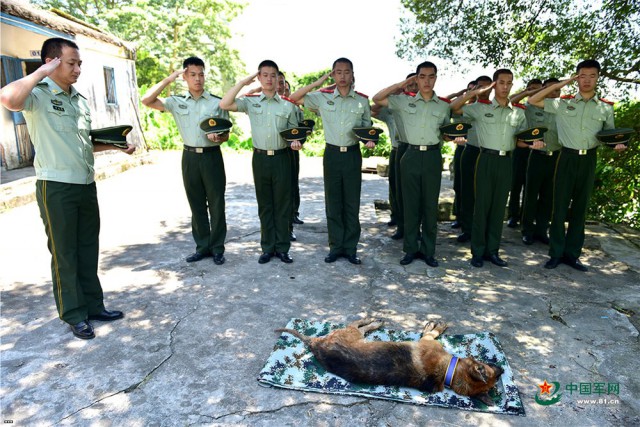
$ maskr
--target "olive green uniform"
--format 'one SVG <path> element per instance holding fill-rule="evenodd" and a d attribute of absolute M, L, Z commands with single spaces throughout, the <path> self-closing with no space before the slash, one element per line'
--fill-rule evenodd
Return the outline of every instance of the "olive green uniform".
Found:
<path fill-rule="evenodd" d="M 104 310 L 103 293 L 97 273 L 98 265 L 100 219 L 94 172 L 93 146 L 90 139 L 91 119 L 87 101 L 73 86 L 68 94 L 47 76 L 35 87 L 25 101 L 23 112 L 36 153 L 34 164 L 37 179 L 36 186 L 36 198 L 47 236 L 47 245 L 52 256 L 51 266 L 54 297 L 60 319 L 72 325 L 86 320 L 89 315 L 97 314 Z"/>
<path fill-rule="evenodd" d="M 510 188 L 512 171 L 510 155 L 515 146 L 515 140 L 514 136 L 517 132 L 526 128 L 526 120 L 523 107 L 517 107 L 508 102 L 507 107 L 501 107 L 494 98 L 492 101 L 480 101 L 462 107 L 464 117 L 470 120 L 476 131 L 480 148 L 475 171 L 475 199 L 471 237 L 471 249 L 473 257 L 484 257 L 498 254 L 501 238 L 505 208 Z"/>
<path fill-rule="evenodd" d="M 300 163 L 300 150 L 295 150 L 291 149 L 289 154 L 291 159 L 292 167 L 291 165 L 292 179 L 292 209 L 291 228 L 293 228 L 293 217 L 299 217 L 300 197 L 299 181 Z M 296 110 L 296 119 L 300 124 L 304 119 L 304 115 L 301 108 L 297 107 Z"/>
<path fill-rule="evenodd" d="M 205 91 L 198 99 L 192 97 L 190 93 L 179 96 L 171 96 L 163 101 L 165 110 L 173 115 L 184 144 L 182 159 L 182 178 L 192 215 L 192 233 L 196 246 L 196 252 L 204 255 L 224 253 L 224 245 L 227 229 L 225 211 L 225 199 L 226 175 L 219 142 L 211 142 L 199 125 L 204 120 L 211 117 L 229 118 L 228 112 L 219 108 L 219 98 Z"/>
<path fill-rule="evenodd" d="M 526 175 L 526 182 L 524 196 L 522 220 L 522 236 L 542 238 L 547 236 L 550 221 L 553 196 L 553 177 L 560 147 L 554 115 L 546 112 L 541 108 L 526 103 L 527 110 L 525 111 L 528 127 L 545 127 L 549 130 L 543 134 L 545 145 L 544 149 L 532 149 L 529 157 Z"/>
<path fill-rule="evenodd" d="M 509 193 L 508 216 L 518 221 L 520 221 L 522 213 L 521 208 L 522 203 L 524 203 L 523 190 L 526 190 L 526 172 L 530 151 L 529 147 L 520 147 L 516 146 L 512 153 L 512 173 L 511 188 Z"/>
<path fill-rule="evenodd" d="M 304 99 L 305 107 L 318 111 L 323 121 L 326 143 L 323 161 L 325 198 L 330 255 L 355 255 L 361 231 L 359 216 L 362 174 L 361 173 L 362 159 L 357 139 L 352 128 L 371 126 L 371 116 L 370 107 L 367 97 L 352 90 L 345 97 L 341 96 L 337 88 L 333 90 L 321 90 L 307 94 Z"/>
<path fill-rule="evenodd" d="M 598 141 L 595 136 L 601 129 L 614 129 L 614 117 L 613 106 L 596 98 L 586 100 L 579 94 L 574 97 L 562 97 L 558 99 L 544 99 L 544 111 L 555 115 L 559 141 L 562 147 L 556 165 L 552 216 L 550 230 L 550 244 L 549 255 L 553 258 L 565 257 L 571 260 L 579 259 L 584 242 L 586 213 L 594 183 Z M 569 222 L 565 233 L 565 222 L 568 217 Z M 571 217 L 567 216 L 570 205 L 571 207 Z"/>
<path fill-rule="evenodd" d="M 452 160 L 453 166 L 453 186 L 454 194 L 453 213 L 460 224 L 461 204 L 461 157 L 465 147 L 465 145 L 459 144 L 455 144 L 454 155 Z M 452 113 L 450 121 L 452 123 L 457 123 L 462 121 L 462 116 Z"/>
<path fill-rule="evenodd" d="M 402 186 L 404 201 L 404 237 L 403 250 L 408 254 L 422 253 L 426 257 L 433 257 L 435 253 L 435 243 L 437 232 L 437 221 L 438 201 L 441 183 L 442 167 L 441 144 L 442 137 L 439 127 L 449 122 L 450 112 L 449 103 L 434 94 L 429 100 L 425 99 L 418 93 L 411 97 L 404 95 L 392 95 L 388 97 L 389 108 L 399 112 L 402 117 L 409 146 L 401 161 Z"/>
<path fill-rule="evenodd" d="M 290 236 L 289 232 L 292 210 L 292 189 L 291 159 L 287 142 L 280 136 L 279 132 L 285 129 L 298 126 L 295 105 L 276 94 L 271 98 L 267 97 L 263 94 L 257 94 L 235 99 L 238 111 L 247 113 L 250 120 L 254 150 L 252 165 L 258 209 L 261 226 L 261 246 L 263 253 L 287 253 L 290 248 Z"/>
<path fill-rule="evenodd" d="M 389 201 L 391 209 L 391 213 L 390 217 L 391 221 L 397 223 L 398 209 L 398 201 L 396 195 L 397 172 L 396 161 L 398 146 L 398 136 L 397 127 L 393 116 L 388 107 L 382 107 L 375 118 L 382 121 L 386 124 L 389 131 L 389 137 L 391 144 L 391 151 L 389 157 L 389 167 L 388 171 L 389 185 Z"/>
<path fill-rule="evenodd" d="M 396 208 L 397 212 L 395 218 L 397 225 L 396 233 L 400 235 L 404 235 L 404 199 L 402 191 L 401 161 L 408 148 L 407 138 L 407 134 L 405 130 L 405 126 L 399 111 L 391 110 L 392 117 L 393 117 L 397 133 L 397 151 L 395 154 L 394 162 L 395 172 L 395 188 Z M 415 94 L 408 92 L 404 92 L 403 96 L 414 96 Z"/>
<path fill-rule="evenodd" d="M 477 133 L 475 128 L 471 127 L 468 132 L 464 149 L 460 155 L 460 194 L 459 198 L 460 204 L 458 221 L 460 222 L 462 234 L 471 235 L 473 222 L 475 199 L 475 174 L 477 159 L 480 153 Z"/>

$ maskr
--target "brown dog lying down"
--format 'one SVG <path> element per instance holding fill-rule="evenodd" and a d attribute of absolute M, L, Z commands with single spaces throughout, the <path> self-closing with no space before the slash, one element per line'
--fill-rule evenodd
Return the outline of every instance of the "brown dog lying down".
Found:
<path fill-rule="evenodd" d="M 482 363 L 472 358 L 457 358 L 446 352 L 440 343 L 434 339 L 446 330 L 447 324 L 443 322 L 427 322 L 421 338 L 418 342 L 396 342 L 364 341 L 364 334 L 381 327 L 384 322 L 373 319 L 364 319 L 352 323 L 344 329 L 335 330 L 326 336 L 317 338 L 308 337 L 292 329 L 277 329 L 276 332 L 287 332 L 302 340 L 318 361 L 327 370 L 353 383 L 411 387 L 429 393 L 443 391 L 445 385 L 458 394 L 475 398 L 490 406 L 495 405 L 488 394 L 504 370 L 496 365 Z"/>

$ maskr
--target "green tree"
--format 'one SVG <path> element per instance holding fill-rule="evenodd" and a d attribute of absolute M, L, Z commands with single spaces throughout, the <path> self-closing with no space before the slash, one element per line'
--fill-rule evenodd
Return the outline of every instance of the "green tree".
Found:
<path fill-rule="evenodd" d="M 425 52 L 453 63 L 466 61 L 487 67 L 506 66 L 526 78 L 544 76 L 568 76 L 574 69 L 576 63 L 584 59 L 598 59 L 603 67 L 602 75 L 627 90 L 640 84 L 640 4 L 637 0 L 498 0 L 401 0 L 408 13 L 401 21 L 402 38 L 396 46 L 399 57 L 410 59 L 422 58 Z"/>

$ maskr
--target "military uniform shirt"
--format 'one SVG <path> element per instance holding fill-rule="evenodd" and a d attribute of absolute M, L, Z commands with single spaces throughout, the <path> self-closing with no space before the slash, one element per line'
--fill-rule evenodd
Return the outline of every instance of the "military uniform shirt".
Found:
<path fill-rule="evenodd" d="M 205 92 L 197 99 L 193 98 L 190 93 L 178 96 L 170 96 L 164 100 L 164 104 L 165 110 L 170 112 L 174 118 L 181 136 L 185 145 L 193 147 L 205 147 L 218 146 L 222 142 L 213 142 L 208 139 L 205 132 L 200 127 L 200 123 L 208 118 L 215 117 L 219 117 L 229 119 L 229 113 L 219 107 L 220 98 Z"/>
<path fill-rule="evenodd" d="M 397 137 L 398 133 L 394 118 L 390 111 L 388 107 L 384 107 L 379 110 L 376 119 L 380 120 L 386 124 L 389 131 L 389 136 L 391 143 L 392 148 L 398 148 L 398 142 Z"/>
<path fill-rule="evenodd" d="M 299 126 L 296 117 L 296 112 L 297 106 L 291 102 L 282 98 L 276 93 L 271 99 L 262 94 L 256 94 L 234 99 L 239 111 L 248 114 L 251 125 L 253 147 L 264 150 L 275 150 L 289 147 L 286 141 L 280 136 L 279 132 L 286 129 Z"/>
<path fill-rule="evenodd" d="M 394 119 L 397 131 L 398 142 L 407 143 L 407 134 L 405 129 L 405 125 L 402 119 L 400 112 L 392 109 L 390 109 L 392 115 Z M 408 96 L 412 96 L 414 95 L 406 92 L 401 95 Z"/>
<path fill-rule="evenodd" d="M 578 150 L 595 148 L 600 143 L 596 138 L 596 133 L 604 129 L 614 129 L 614 117 L 613 106 L 594 97 L 587 101 L 579 94 L 574 97 L 567 97 L 544 100 L 544 111 L 555 114 L 559 143 L 564 147 Z"/>
<path fill-rule="evenodd" d="M 50 78 L 46 77 L 35 87 L 26 99 L 23 110 L 28 129 L 34 145 L 36 154 L 34 164 L 37 179 L 74 184 L 89 184 L 94 182 L 94 162 L 93 147 L 89 134 L 91 127 L 90 111 L 86 99 L 72 86 L 68 95 Z"/>
<path fill-rule="evenodd" d="M 495 98 L 491 101 L 480 101 L 462 106 L 463 117 L 469 119 L 472 125 L 476 130 L 479 146 L 484 148 L 503 151 L 512 151 L 515 147 L 515 140 L 514 135 L 519 131 L 526 129 L 526 120 L 523 108 L 514 106 L 509 102 L 506 107 L 501 107 Z"/>
<path fill-rule="evenodd" d="M 359 143 L 352 129 L 356 127 L 367 127 L 371 126 L 371 117 L 370 106 L 367 98 L 351 89 L 347 96 L 342 97 L 337 88 L 332 91 L 321 90 L 307 94 L 304 99 L 304 104 L 307 108 L 318 111 L 323 121 L 326 142 L 336 146 L 349 146 Z"/>
<path fill-rule="evenodd" d="M 552 152 L 557 150 L 561 147 L 558 141 L 558 133 L 556 124 L 555 115 L 551 113 L 545 112 L 543 108 L 537 107 L 527 103 L 527 110 L 525 110 L 525 115 L 527 119 L 528 128 L 535 127 L 545 127 L 549 130 L 543 134 L 543 138 L 546 146 L 540 151 L 547 151 Z"/>
<path fill-rule="evenodd" d="M 388 99 L 390 108 L 399 112 L 403 121 L 407 138 L 406 142 L 412 145 L 435 145 L 440 143 L 442 137 L 439 127 L 448 123 L 450 116 L 450 110 L 449 103 L 437 97 L 434 91 L 431 99 L 425 100 L 419 92 L 415 96 L 397 95 L 391 95 Z"/>

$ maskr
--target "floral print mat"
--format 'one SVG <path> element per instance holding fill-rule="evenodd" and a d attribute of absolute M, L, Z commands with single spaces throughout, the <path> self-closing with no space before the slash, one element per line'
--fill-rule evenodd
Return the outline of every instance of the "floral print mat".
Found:
<path fill-rule="evenodd" d="M 298 390 L 334 394 L 342 394 L 384 399 L 421 405 L 432 405 L 484 412 L 525 416 L 524 408 L 514 381 L 512 371 L 500 344 L 495 336 L 489 332 L 463 335 L 444 335 L 437 338 L 447 352 L 460 357 L 472 356 L 478 360 L 499 365 L 505 370 L 497 384 L 489 393 L 496 405 L 490 406 L 465 396 L 461 396 L 448 389 L 441 392 L 429 394 L 410 388 L 391 386 L 373 386 L 351 383 L 323 369 L 300 340 L 286 333 L 281 335 L 275 345 L 272 353 L 258 376 L 258 380 L 261 385 L 279 387 Z M 335 329 L 344 328 L 342 324 L 308 321 L 294 318 L 285 326 L 308 336 L 324 336 Z M 422 333 L 388 330 L 382 328 L 367 334 L 366 340 L 375 341 L 418 341 Z"/>

